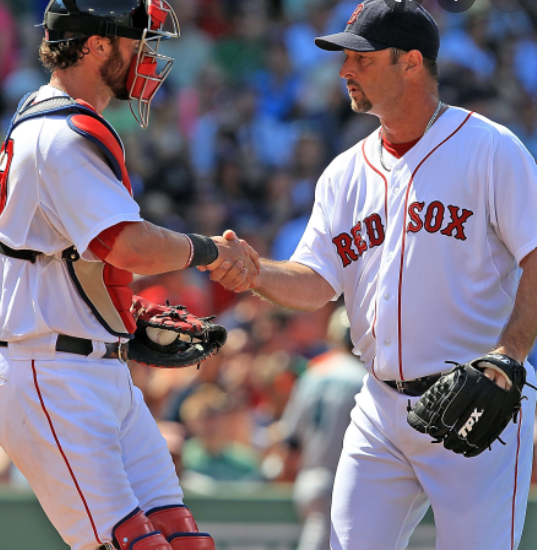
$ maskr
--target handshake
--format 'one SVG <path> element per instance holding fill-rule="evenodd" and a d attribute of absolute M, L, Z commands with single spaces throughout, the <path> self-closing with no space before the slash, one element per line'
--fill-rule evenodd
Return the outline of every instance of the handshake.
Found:
<path fill-rule="evenodd" d="M 210 272 L 210 279 L 219 283 L 228 290 L 236 292 L 242 292 L 254 289 L 261 270 L 259 256 L 257 252 L 243 240 L 238 238 L 236 234 L 231 230 L 227 230 L 222 237 L 213 237 L 212 239 L 218 247 L 219 255 L 217 259 L 213 263 L 206 266 L 198 266 L 197 270 Z"/>

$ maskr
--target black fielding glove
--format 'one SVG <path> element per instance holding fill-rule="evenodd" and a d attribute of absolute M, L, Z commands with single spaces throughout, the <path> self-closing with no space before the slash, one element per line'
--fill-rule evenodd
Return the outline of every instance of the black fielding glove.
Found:
<path fill-rule="evenodd" d="M 445 448 L 466 457 L 474 457 L 486 450 L 501 434 L 511 420 L 516 421 L 521 407 L 522 391 L 526 381 L 526 370 L 521 364 L 506 355 L 490 353 L 464 364 L 458 364 L 443 376 L 420 397 L 413 409 L 409 409 L 407 420 L 410 425 L 419 432 L 430 435 L 437 442 L 442 442 Z M 482 373 L 486 368 L 491 368 L 504 374 L 511 384 L 504 390 Z"/>

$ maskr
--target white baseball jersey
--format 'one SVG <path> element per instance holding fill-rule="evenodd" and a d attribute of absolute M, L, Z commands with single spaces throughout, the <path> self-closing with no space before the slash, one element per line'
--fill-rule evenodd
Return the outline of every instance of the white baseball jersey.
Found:
<path fill-rule="evenodd" d="M 451 106 L 417 144 L 393 165 L 391 172 L 382 169 L 379 159 L 379 130 L 336 158 L 325 171 L 318 184 L 313 212 L 305 233 L 291 260 L 307 265 L 324 277 L 338 295 L 345 294 L 356 354 L 364 360 L 369 371 L 382 380 L 408 380 L 446 370 L 445 360 L 465 362 L 493 349 L 513 307 L 517 277 L 517 264 L 537 246 L 537 167 L 535 161 L 517 138 L 509 130 L 482 117 Z"/>
<path fill-rule="evenodd" d="M 1 294 L 0 299 L 0 340 L 9 340 L 9 346 L 0 348 L 0 444 L 27 479 L 46 513 L 72 550 L 93 550 L 112 540 L 112 527 L 138 507 L 147 512 L 150 508 L 182 504 L 182 493 L 169 451 L 143 399 L 141 391 L 133 385 L 128 366 L 116 359 L 103 359 L 104 343 L 118 340 L 104 328 L 76 288 L 61 253 L 74 244 L 85 262 L 78 260 L 76 264 L 95 266 L 101 261 L 88 250 L 89 243 L 105 229 L 124 221 L 140 222 L 138 205 L 94 144 L 71 128 L 64 113 L 26 120 L 14 129 L 0 168 L 0 241 L 13 249 L 43 251 L 35 262 L 0 255 Z M 93 340 L 93 353 L 87 356 L 55 351 L 58 333 Z M 46 85 L 39 92 L 35 102 L 64 94 Z"/>
<path fill-rule="evenodd" d="M 62 251 L 74 244 L 84 260 L 93 261 L 99 260 L 88 250 L 89 243 L 105 229 L 124 221 L 141 222 L 138 205 L 114 174 L 97 147 L 68 127 L 65 116 L 55 115 L 28 120 L 16 127 L 11 137 L 13 154 L 5 155 L 0 172 L 8 175 L 2 179 L 7 183 L 7 202 L 0 216 L 0 241 L 14 249 L 29 249 L 43 252 L 45 256 L 38 257 L 36 263 L 0 256 L 0 281 L 2 292 L 0 299 L 0 340 L 26 340 L 26 348 L 29 338 L 46 339 L 55 332 L 106 342 L 118 341 L 99 322 L 79 294 L 68 273 L 66 263 L 60 260 Z M 50 86 L 40 88 L 36 101 L 66 94 Z M 6 193 L 5 184 L 1 194 Z"/>

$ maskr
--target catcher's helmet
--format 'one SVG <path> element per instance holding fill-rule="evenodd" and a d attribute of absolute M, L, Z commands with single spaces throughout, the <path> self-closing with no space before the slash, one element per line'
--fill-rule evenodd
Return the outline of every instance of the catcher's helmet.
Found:
<path fill-rule="evenodd" d="M 45 40 L 50 43 L 64 42 L 94 35 L 109 37 L 122 37 L 140 41 L 140 49 L 132 64 L 127 82 L 133 115 L 142 127 L 147 127 L 149 118 L 150 105 L 155 95 L 172 68 L 174 59 L 158 53 L 161 39 L 175 38 L 179 36 L 179 23 L 176 15 L 170 5 L 164 0 L 50 0 L 44 15 Z M 163 68 L 158 70 L 158 62 L 163 63 Z M 132 103 L 137 101 L 137 109 Z"/>

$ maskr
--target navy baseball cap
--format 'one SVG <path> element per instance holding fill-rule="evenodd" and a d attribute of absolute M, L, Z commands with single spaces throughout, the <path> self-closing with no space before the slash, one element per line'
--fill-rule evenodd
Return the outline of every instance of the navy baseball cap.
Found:
<path fill-rule="evenodd" d="M 416 50 L 420 51 L 425 58 L 437 59 L 440 43 L 439 29 L 433 17 L 417 2 L 413 0 L 366 0 L 357 6 L 349 20 L 344 32 L 316 38 L 314 43 L 321 49 L 331 51 L 339 51 L 345 49 L 362 52 L 378 51 L 394 47 L 405 51 Z"/>

